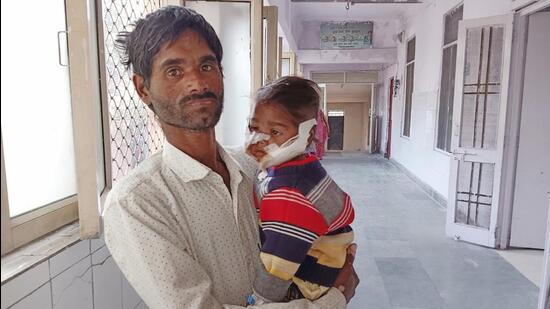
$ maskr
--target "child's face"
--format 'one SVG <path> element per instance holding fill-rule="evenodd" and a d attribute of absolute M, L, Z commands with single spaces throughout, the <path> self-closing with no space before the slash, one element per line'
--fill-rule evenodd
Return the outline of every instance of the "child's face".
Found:
<path fill-rule="evenodd" d="M 247 148 L 247 152 L 251 154 L 259 162 L 266 154 L 263 148 L 269 144 L 274 143 L 280 146 L 285 142 L 298 134 L 298 128 L 292 116 L 280 104 L 269 102 L 264 102 L 261 104 L 256 104 L 253 111 L 249 124 L 249 128 L 250 132 L 257 132 L 266 134 L 270 136 L 269 141 L 261 141 L 251 145 Z"/>

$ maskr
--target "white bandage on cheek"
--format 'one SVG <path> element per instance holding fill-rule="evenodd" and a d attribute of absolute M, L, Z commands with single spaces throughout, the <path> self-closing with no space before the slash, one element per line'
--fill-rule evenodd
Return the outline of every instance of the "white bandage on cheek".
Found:
<path fill-rule="evenodd" d="M 316 119 L 311 119 L 301 123 L 298 129 L 298 134 L 288 140 L 280 146 L 274 143 L 272 143 L 264 147 L 264 150 L 267 154 L 260 163 L 260 168 L 264 169 L 281 164 L 301 154 L 303 154 L 307 147 L 310 134 L 310 131 L 316 123 Z"/>

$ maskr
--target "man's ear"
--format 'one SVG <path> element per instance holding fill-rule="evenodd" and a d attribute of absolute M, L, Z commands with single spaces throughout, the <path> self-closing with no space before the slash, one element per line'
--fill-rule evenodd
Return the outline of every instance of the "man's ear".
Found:
<path fill-rule="evenodd" d="M 147 105 L 151 108 L 152 108 L 152 104 L 151 99 L 149 94 L 149 90 L 146 85 L 145 82 L 144 78 L 140 75 L 136 74 L 134 74 L 132 78 L 133 83 L 138 94 L 141 100 Z"/>

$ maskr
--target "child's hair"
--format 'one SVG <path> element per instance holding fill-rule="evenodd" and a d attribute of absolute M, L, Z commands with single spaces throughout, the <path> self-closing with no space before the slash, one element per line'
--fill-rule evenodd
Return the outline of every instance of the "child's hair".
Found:
<path fill-rule="evenodd" d="M 255 100 L 256 104 L 271 103 L 277 103 L 284 107 L 292 116 L 297 124 L 316 117 L 319 109 L 320 101 L 320 90 L 316 83 L 310 80 L 298 77 L 290 76 L 284 76 L 263 87 L 257 92 Z"/>

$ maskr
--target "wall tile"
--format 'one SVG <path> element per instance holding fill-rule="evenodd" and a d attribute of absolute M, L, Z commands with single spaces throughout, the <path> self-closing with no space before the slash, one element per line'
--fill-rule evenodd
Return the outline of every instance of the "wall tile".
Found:
<path fill-rule="evenodd" d="M 122 275 L 118 267 L 110 255 L 110 254 L 106 247 L 102 247 L 92 255 L 93 286 L 94 288 L 94 306 L 96 309 L 121 308 L 123 303 L 122 300 Z"/>
<path fill-rule="evenodd" d="M 88 256 L 51 280 L 52 288 L 53 308 L 58 309 L 93 309 L 91 258 L 92 257 Z"/>
<path fill-rule="evenodd" d="M 48 261 L 45 261 L 7 282 L 1 286 L 1 309 L 5 309 L 29 294 L 49 280 L 49 276 Z"/>
<path fill-rule="evenodd" d="M 25 298 L 9 309 L 27 309 L 31 308 L 50 309 L 52 308 L 51 291 L 51 283 L 48 282 L 30 295 Z"/>
<path fill-rule="evenodd" d="M 51 258 L 50 259 L 50 273 L 52 277 L 56 276 L 60 273 L 64 271 L 79 261 L 90 254 L 90 240 L 83 240 L 67 248 Z"/>

